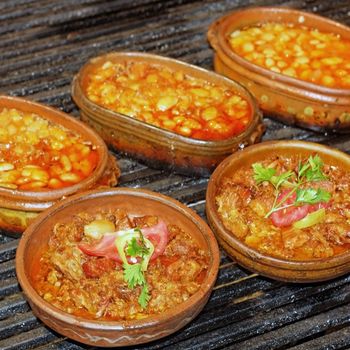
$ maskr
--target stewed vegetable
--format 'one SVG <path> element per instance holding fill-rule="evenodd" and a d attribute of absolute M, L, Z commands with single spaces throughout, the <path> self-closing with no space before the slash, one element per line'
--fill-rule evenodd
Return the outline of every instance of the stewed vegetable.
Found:
<path fill-rule="evenodd" d="M 329 257 L 343 253 L 350 248 L 350 174 L 339 166 L 327 164 L 318 154 L 302 157 L 296 154 L 291 156 L 283 155 L 270 156 L 263 160 L 241 166 L 231 177 L 225 177 L 220 185 L 216 198 L 216 202 L 219 214 L 225 227 L 247 245 L 265 254 L 282 258 L 294 260 L 308 260 Z"/>

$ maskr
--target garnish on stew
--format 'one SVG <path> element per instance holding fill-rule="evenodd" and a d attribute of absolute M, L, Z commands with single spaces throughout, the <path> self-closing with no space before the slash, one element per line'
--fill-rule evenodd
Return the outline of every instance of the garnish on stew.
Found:
<path fill-rule="evenodd" d="M 128 232 L 116 239 L 115 243 L 119 254 L 123 262 L 124 274 L 124 278 L 127 283 L 129 288 L 133 289 L 138 285 L 142 287 L 138 301 L 142 308 L 145 308 L 150 298 L 148 286 L 144 272 L 147 271 L 149 261 L 154 251 L 154 247 L 150 240 L 144 237 L 140 229 L 136 228 L 132 232 Z M 129 263 L 126 257 L 125 250 L 125 242 L 127 245 L 126 252 L 131 257 L 132 263 Z"/>
<path fill-rule="evenodd" d="M 141 293 L 139 299 L 140 305 L 144 308 L 146 307 L 149 299 L 148 288 L 144 273 L 147 269 L 150 260 L 155 258 L 164 251 L 167 241 L 168 233 L 166 225 L 163 221 L 159 221 L 156 225 L 144 229 L 136 228 L 114 232 L 108 232 L 112 227 L 101 220 L 97 220 L 90 223 L 84 227 L 84 232 L 94 237 L 98 236 L 97 231 L 100 233 L 100 239 L 95 245 L 90 245 L 82 243 L 78 245 L 79 249 L 86 254 L 94 256 L 103 256 L 121 262 L 124 270 L 124 279 L 128 284 L 128 288 L 133 289 L 138 286 L 142 287 Z M 104 233 L 100 231 L 105 229 L 108 231 Z M 153 238 L 162 236 L 162 239 Z M 162 242 L 161 247 L 158 243 Z M 150 239 L 145 236 L 149 235 Z M 152 240 L 155 242 L 153 245 Z"/>
<path fill-rule="evenodd" d="M 302 156 L 298 154 L 267 155 L 264 159 L 241 166 L 229 176 L 224 177 L 221 181 L 215 199 L 218 213 L 225 228 L 241 241 L 247 245 L 265 254 L 291 260 L 306 260 L 324 258 L 344 253 L 350 249 L 350 173 L 339 164 L 329 164 L 317 154 Z"/>
<path fill-rule="evenodd" d="M 266 167 L 259 163 L 255 163 L 252 165 L 254 172 L 254 179 L 258 186 L 266 181 L 272 184 L 275 189 L 275 199 L 272 207 L 265 217 L 270 217 L 275 226 L 287 226 L 313 212 L 325 207 L 325 203 L 329 202 L 331 198 L 331 194 L 327 191 L 319 187 L 317 188 L 310 187 L 311 184 L 323 180 L 327 180 L 327 176 L 322 172 L 323 162 L 317 154 L 316 156 L 310 156 L 305 163 L 300 162 L 296 171 L 289 170 L 278 175 L 276 169 L 272 167 Z M 280 220 L 282 214 L 285 220 Z"/>
<path fill-rule="evenodd" d="M 134 320 L 161 313 L 180 304 L 199 290 L 208 270 L 209 256 L 190 235 L 175 225 L 166 223 L 158 216 L 128 216 L 123 209 L 105 211 L 98 211 L 95 215 L 84 213 L 75 216 L 71 222 L 56 224 L 51 234 L 47 250 L 41 252 L 31 277 L 36 290 L 45 300 L 62 310 L 87 319 L 112 320 Z"/>

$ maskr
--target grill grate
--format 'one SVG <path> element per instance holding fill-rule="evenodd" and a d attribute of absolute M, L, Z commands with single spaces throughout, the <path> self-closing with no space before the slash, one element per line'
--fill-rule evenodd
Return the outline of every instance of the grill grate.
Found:
<path fill-rule="evenodd" d="M 213 54 L 206 40 L 206 29 L 212 21 L 227 12 L 246 5 L 246 1 L 214 0 L 195 1 L 175 0 L 117 0 L 111 1 L 89 0 L 74 1 L 70 0 L 53 1 L 45 0 L 2 0 L 0 4 L 0 75 L 0 91 L 5 94 L 15 95 L 46 103 L 78 116 L 78 111 L 70 96 L 70 85 L 72 77 L 89 58 L 113 50 L 144 51 L 166 55 L 211 69 Z M 227 257 L 222 250 L 221 265 L 217 282 L 210 300 L 200 315 L 189 325 L 171 336 L 149 344 L 139 346 L 134 349 L 289 349 L 299 350 L 328 349 L 350 349 L 350 275 L 329 282 L 302 286 L 273 281 L 245 271 Z M 15 274 L 14 260 L 18 240 L 0 234 L 0 349 L 6 350 L 21 349 L 55 349 L 74 350 L 91 348 L 62 337 L 46 327 L 33 315 L 19 287 Z M 188 177 L 152 169 L 116 154 L 122 171 L 121 186 L 142 187 L 160 192 L 180 200 L 205 217 L 205 193 L 208 179 Z M 290 6 L 316 12 L 350 25 L 350 4 L 348 0 L 338 0 L 327 2 L 320 0 L 255 0 L 248 5 L 277 5 Z M 349 136 L 323 135 L 283 125 L 266 119 L 267 131 L 263 139 L 300 139 L 324 143 L 350 152 Z"/>

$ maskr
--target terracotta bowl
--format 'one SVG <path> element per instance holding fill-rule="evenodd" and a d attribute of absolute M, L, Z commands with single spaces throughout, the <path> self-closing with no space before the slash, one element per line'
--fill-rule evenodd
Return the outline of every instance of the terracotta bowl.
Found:
<path fill-rule="evenodd" d="M 330 88 L 279 74 L 254 64 L 235 53 L 231 48 L 227 38 L 232 32 L 241 28 L 268 22 L 290 23 L 337 34 L 348 40 L 350 39 L 350 28 L 341 24 L 314 14 L 287 8 L 271 7 L 260 7 L 240 10 L 230 13 L 216 20 L 210 27 L 208 31 L 208 39 L 215 52 L 214 65 L 216 71 L 243 84 L 256 98 L 260 107 L 265 114 L 291 125 L 295 125 L 318 131 L 350 132 L 350 89 Z"/>
<path fill-rule="evenodd" d="M 98 153 L 98 163 L 92 174 L 77 184 L 67 187 L 59 189 L 49 189 L 38 191 L 31 191 L 17 190 L 0 187 L 0 227 L 7 233 L 16 235 L 22 233 L 27 226 L 34 220 L 38 213 L 48 208 L 60 199 L 85 190 L 102 186 L 113 186 L 117 184 L 117 180 L 119 176 L 119 170 L 115 160 L 108 152 L 106 145 L 99 135 L 86 125 L 78 120 L 56 109 L 44 105 L 19 98 L 6 96 L 0 96 L 0 111 L 4 108 L 11 109 L 15 109 L 24 112 L 34 113 L 45 119 L 71 130 L 79 134 L 85 139 L 95 145 Z"/>
<path fill-rule="evenodd" d="M 214 73 L 192 65 L 173 59 L 156 55 L 137 52 L 115 52 L 94 58 L 85 64 L 74 78 L 72 86 L 72 97 L 81 110 L 81 117 L 93 127 L 111 147 L 144 162 L 153 167 L 164 169 L 165 168 L 183 173 L 206 175 L 210 174 L 217 164 L 228 155 L 240 148 L 259 141 L 264 130 L 260 113 L 253 98 L 247 90 L 235 82 Z M 116 63 L 121 63 L 133 61 L 165 66 L 176 71 L 181 71 L 193 77 L 203 79 L 210 82 L 233 89 L 246 99 L 250 105 L 253 116 L 251 121 L 242 133 L 228 139 L 217 141 L 207 141 L 186 137 L 128 116 L 104 108 L 94 103 L 87 98 L 84 91 L 88 81 L 88 74 L 97 66 L 109 61 Z"/>
<path fill-rule="evenodd" d="M 350 251 L 344 254 L 336 255 L 334 257 L 304 261 L 288 260 L 267 255 L 260 252 L 250 247 L 238 239 L 236 235 L 225 227 L 218 212 L 215 199 L 221 185 L 223 179 L 232 175 L 242 166 L 246 166 L 263 160 L 272 155 L 288 155 L 299 154 L 306 157 L 310 155 L 319 154 L 325 163 L 339 166 L 350 172 L 350 156 L 338 150 L 322 145 L 314 143 L 298 141 L 270 141 L 248 147 L 244 150 L 236 153 L 223 161 L 217 168 L 212 175 L 209 182 L 206 198 L 206 210 L 208 221 L 221 245 L 233 259 L 247 269 L 277 280 L 292 282 L 313 282 L 331 279 L 344 274 L 350 271 Z"/>
<path fill-rule="evenodd" d="M 91 191 L 73 196 L 66 200 L 58 203 L 39 216 L 36 220 L 24 233 L 18 246 L 16 258 L 16 269 L 19 282 L 35 314 L 47 325 L 56 331 L 79 342 L 96 346 L 112 347 L 132 345 L 149 342 L 168 335 L 180 329 L 194 318 L 206 304 L 216 279 L 219 262 L 219 252 L 217 243 L 213 234 L 206 223 L 194 212 L 186 206 L 171 198 L 147 190 L 119 188 L 100 191 Z M 199 245 L 209 253 L 210 257 L 208 272 L 200 289 L 182 304 L 161 314 L 138 320 L 117 322 L 107 321 L 87 320 L 64 312 L 56 308 L 41 298 L 33 288 L 30 277 L 31 271 L 40 251 L 46 247 L 54 225 L 58 222 L 67 222 L 76 214 L 82 212 L 94 213 L 98 209 L 121 208 L 132 216 L 154 215 L 159 216 L 167 223 L 175 223 L 186 232 L 190 233 Z"/>

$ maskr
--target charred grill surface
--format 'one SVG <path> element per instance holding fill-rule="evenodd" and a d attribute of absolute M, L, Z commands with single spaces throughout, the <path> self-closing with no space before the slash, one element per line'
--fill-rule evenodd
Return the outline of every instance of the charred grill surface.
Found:
<path fill-rule="evenodd" d="M 344 0 L 324 1 L 320 0 L 252 1 L 206 0 L 202 1 L 170 0 L 103 1 L 95 0 L 68 1 L 30 0 L 5 0 L 0 2 L 0 76 L 0 93 L 21 96 L 57 107 L 78 118 L 79 112 L 70 95 L 70 84 L 73 76 L 89 58 L 114 50 L 144 51 L 173 57 L 212 70 L 213 52 L 206 39 L 207 28 L 211 22 L 225 13 L 247 5 L 282 5 L 311 11 L 350 25 L 350 1 Z M 328 282 L 300 286 L 273 281 L 246 271 L 233 262 L 223 252 L 218 279 L 212 295 L 205 308 L 195 320 L 186 327 L 173 335 L 152 343 L 136 347 L 134 349 L 293 349 L 297 350 L 328 349 L 350 349 L 350 275 Z M 15 273 L 15 254 L 18 240 L 0 233 L 0 349 L 87 349 L 91 347 L 76 343 L 57 334 L 43 325 L 32 313 L 18 285 Z M 190 206 L 204 218 L 206 184 L 209 179 L 184 176 L 150 168 L 131 159 L 116 154 L 122 173 L 120 186 L 143 187 L 171 196 Z M 286 127 L 277 122 L 266 119 L 267 130 L 263 139 L 299 139 L 319 142 L 336 147 L 346 152 L 350 151 L 349 136 L 319 134 L 292 127 Z"/>

